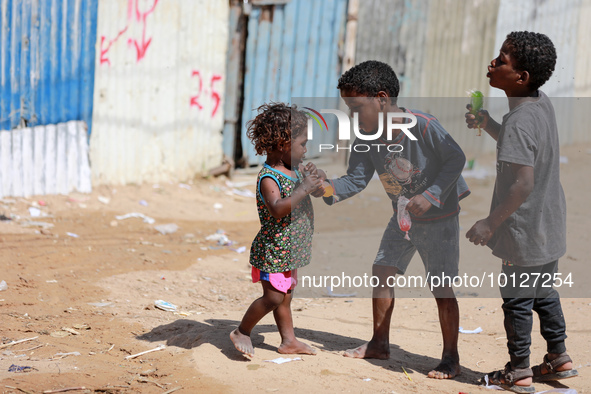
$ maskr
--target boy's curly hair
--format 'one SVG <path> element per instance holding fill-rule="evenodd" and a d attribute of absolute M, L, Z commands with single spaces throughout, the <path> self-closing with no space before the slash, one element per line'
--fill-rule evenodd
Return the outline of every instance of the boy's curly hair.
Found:
<path fill-rule="evenodd" d="M 344 73 L 339 79 L 337 89 L 342 90 L 350 90 L 360 94 L 366 94 L 370 97 L 375 97 L 379 91 L 385 91 L 392 99 L 392 103 L 395 104 L 399 93 L 400 87 L 399 81 L 394 70 L 387 64 L 379 61 L 371 60 L 360 63 Z"/>
<path fill-rule="evenodd" d="M 291 143 L 291 139 L 297 137 L 307 130 L 307 122 L 308 116 L 305 112 L 298 110 L 296 105 L 290 106 L 283 103 L 269 103 L 261 105 L 257 110 L 259 114 L 247 124 L 247 137 L 253 142 L 256 151 L 258 155 L 264 155 L 272 151 L 277 150 L 281 143 Z"/>
<path fill-rule="evenodd" d="M 544 34 L 526 31 L 516 31 L 507 35 L 506 42 L 510 51 L 510 55 L 515 61 L 515 67 L 521 71 L 527 71 L 530 76 L 530 80 L 529 84 L 531 89 L 536 90 L 548 81 L 554 71 L 557 57 L 555 48 L 549 37 Z"/>

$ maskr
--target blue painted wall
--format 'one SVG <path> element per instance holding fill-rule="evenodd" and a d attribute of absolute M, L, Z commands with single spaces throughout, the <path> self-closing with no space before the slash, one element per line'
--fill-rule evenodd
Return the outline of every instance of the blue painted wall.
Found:
<path fill-rule="evenodd" d="M 246 136 L 246 123 L 256 115 L 256 109 L 265 102 L 274 101 L 291 102 L 294 97 L 338 97 L 337 83 L 341 69 L 339 51 L 344 45 L 347 0 L 292 0 L 285 5 L 277 5 L 270 7 L 253 7 L 249 17 L 246 50 L 244 85 L 244 100 L 240 133 L 243 148 L 249 164 L 261 164 L 265 158 L 256 155 L 252 144 Z M 332 134 L 325 134 L 326 142 L 332 142 L 337 138 Z M 225 146 L 231 146 L 230 142 L 225 140 Z M 315 154 L 309 151 L 308 155 Z"/>
<path fill-rule="evenodd" d="M 23 118 L 29 126 L 52 124 L 74 120 L 83 120 L 91 128 L 94 82 L 95 52 L 98 0 L 0 0 L 0 130 L 7 130 L 18 126 Z"/>

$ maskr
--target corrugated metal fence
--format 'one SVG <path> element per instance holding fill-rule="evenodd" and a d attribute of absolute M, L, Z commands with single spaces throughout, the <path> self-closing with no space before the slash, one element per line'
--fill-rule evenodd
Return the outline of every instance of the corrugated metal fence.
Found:
<path fill-rule="evenodd" d="M 94 72 L 94 51 L 96 39 L 96 12 L 98 0 L 0 0 L 0 130 L 9 130 L 23 123 L 30 126 L 52 124 L 74 120 L 83 120 L 91 127 Z"/>
<path fill-rule="evenodd" d="M 90 155 L 92 164 L 93 184 L 113 184 L 151 182 L 189 179 L 221 163 L 222 157 L 223 95 L 225 80 L 226 54 L 228 35 L 228 1 L 194 0 L 148 0 L 140 2 L 133 0 L 100 0 L 99 11 L 93 126 Z"/>
<path fill-rule="evenodd" d="M 254 6 L 249 17 L 246 47 L 246 67 L 244 79 L 244 103 L 242 109 L 241 136 L 242 145 L 249 164 L 263 163 L 264 158 L 255 156 L 254 147 L 246 137 L 246 123 L 256 115 L 256 110 L 261 104 L 271 101 L 291 102 L 292 97 L 338 97 L 337 82 L 341 70 L 339 52 L 343 48 L 344 41 L 347 0 L 326 0 L 322 1 L 304 0 L 294 0 L 284 5 Z M 335 138 L 334 134 L 325 134 L 326 142 L 332 142 Z"/>
<path fill-rule="evenodd" d="M 90 175 L 87 153 L 88 149 L 87 136 L 90 131 L 93 104 L 94 52 L 96 37 L 97 0 L 0 0 L 0 131 L 0 196 L 27 196 L 33 194 L 67 193 L 74 190 L 90 192 Z"/>

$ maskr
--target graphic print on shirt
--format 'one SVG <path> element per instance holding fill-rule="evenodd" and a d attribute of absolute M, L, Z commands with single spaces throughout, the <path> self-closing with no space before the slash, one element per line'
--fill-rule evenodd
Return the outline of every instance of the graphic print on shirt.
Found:
<path fill-rule="evenodd" d="M 403 157 L 403 152 L 391 152 L 385 156 L 384 165 L 385 172 L 380 175 L 380 179 L 386 192 L 391 195 L 395 196 L 406 195 L 408 197 L 426 185 L 427 180 L 416 166 L 413 165 L 411 161 Z"/>

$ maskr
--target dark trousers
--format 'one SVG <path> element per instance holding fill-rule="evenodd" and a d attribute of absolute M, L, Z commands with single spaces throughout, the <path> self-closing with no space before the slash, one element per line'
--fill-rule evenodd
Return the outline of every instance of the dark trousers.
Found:
<path fill-rule="evenodd" d="M 511 362 L 513 368 L 527 368 L 531 365 L 529 360 L 533 319 L 533 310 L 539 315 L 541 336 L 547 341 L 547 353 L 565 353 L 566 326 L 558 292 L 552 286 L 554 275 L 557 271 L 558 260 L 541 266 L 527 267 L 514 266 L 504 260 L 502 272 L 507 276 L 507 285 L 500 288 L 503 299 L 504 322 L 507 338 L 507 344 Z"/>

